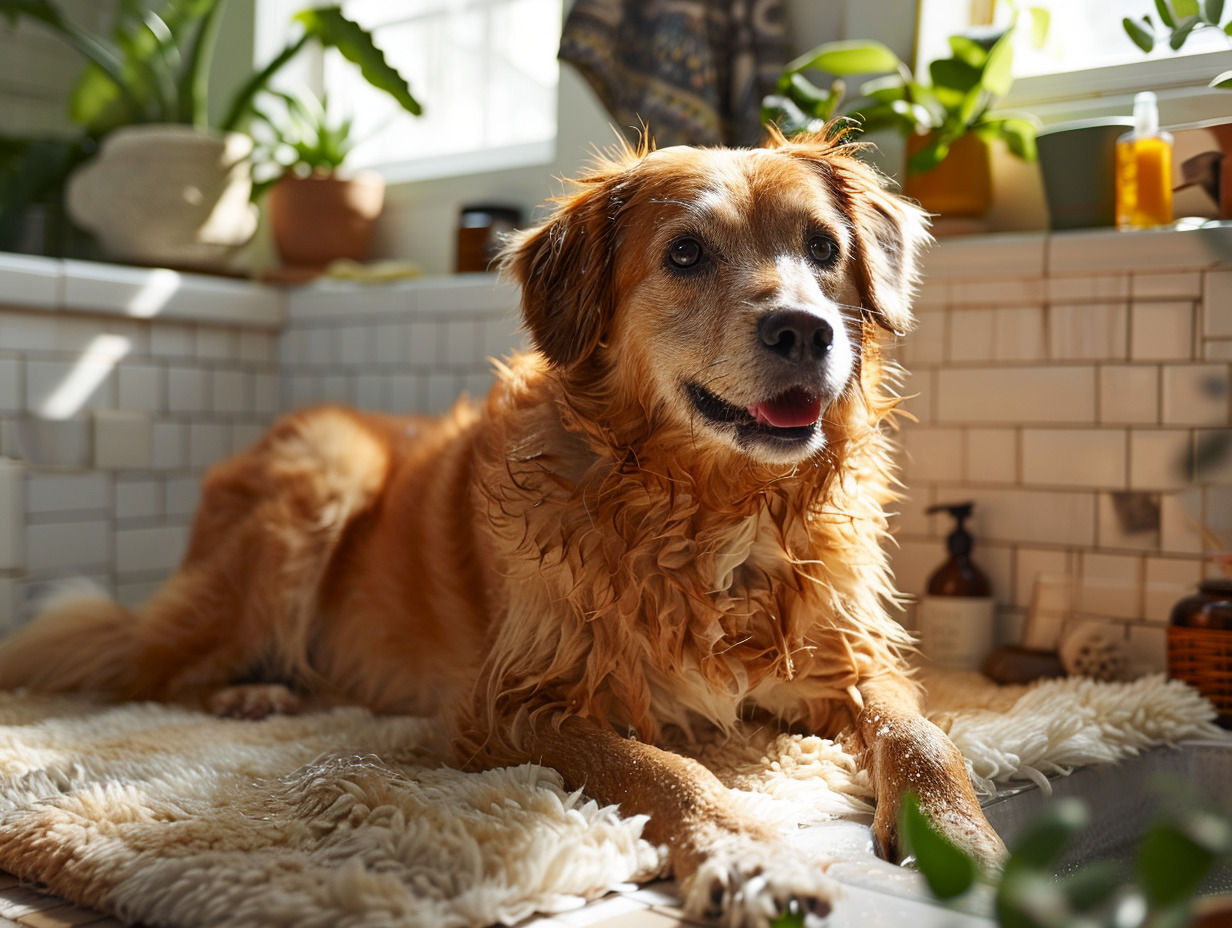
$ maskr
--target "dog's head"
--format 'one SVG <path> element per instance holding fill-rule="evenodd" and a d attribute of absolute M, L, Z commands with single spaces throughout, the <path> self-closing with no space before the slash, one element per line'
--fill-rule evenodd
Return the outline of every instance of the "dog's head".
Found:
<path fill-rule="evenodd" d="M 578 182 L 576 191 L 559 199 L 547 223 L 516 238 L 505 252 L 505 265 L 522 285 L 523 318 L 537 347 L 577 394 L 610 397 L 613 409 L 634 407 L 654 427 L 685 427 L 695 442 L 719 443 L 767 464 L 799 463 L 826 444 L 825 413 L 839 398 L 857 388 L 862 351 L 878 325 L 897 333 L 908 329 L 920 249 L 928 240 L 924 213 L 883 190 L 879 176 L 853 155 L 851 147 L 819 135 L 798 142 L 774 138 L 769 149 L 677 149 L 624 151 Z"/>

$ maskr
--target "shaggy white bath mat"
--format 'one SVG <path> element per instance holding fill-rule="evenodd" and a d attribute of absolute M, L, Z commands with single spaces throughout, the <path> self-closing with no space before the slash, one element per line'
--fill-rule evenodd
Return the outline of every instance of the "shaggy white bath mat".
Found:
<path fill-rule="evenodd" d="M 346 709 L 254 722 L 222 720 L 159 704 L 100 706 L 79 700 L 0 694 L 0 869 L 47 885 L 60 896 L 129 921 L 161 926 L 479 926 L 572 908 L 621 884 L 650 879 L 662 870 L 663 854 L 640 837 L 643 822 L 564 791 L 555 772 L 530 765 L 468 775 L 443 766 L 438 726 L 429 721 Z M 1212 708 L 1191 690 L 1156 676 L 1125 685 L 1070 680 L 999 690 L 973 676 L 932 681 L 932 711 L 968 759 L 980 788 L 1116 759 L 1146 747 L 1211 733 Z M 760 815 L 788 826 L 869 811 L 867 784 L 841 746 L 814 737 L 750 735 L 693 751 Z"/>

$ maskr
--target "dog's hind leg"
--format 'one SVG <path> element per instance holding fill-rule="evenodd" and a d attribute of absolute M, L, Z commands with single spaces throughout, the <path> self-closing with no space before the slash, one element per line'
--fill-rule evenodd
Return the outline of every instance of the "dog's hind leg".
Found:
<path fill-rule="evenodd" d="M 94 691 L 125 699 L 149 698 L 208 705 L 216 692 L 256 676 L 290 684 L 310 678 L 309 656 L 319 583 L 350 522 L 376 499 L 388 471 L 389 450 L 379 431 L 354 414 L 331 407 L 299 413 L 281 420 L 253 449 L 218 465 L 207 475 L 185 558 L 167 584 L 135 615 L 107 600 L 69 601 L 54 606 L 0 646 L 0 686 L 53 691 Z M 234 694 L 213 703 L 220 712 L 259 715 L 262 708 Z M 289 707 L 290 701 L 273 697 L 263 700 L 267 712 Z"/>

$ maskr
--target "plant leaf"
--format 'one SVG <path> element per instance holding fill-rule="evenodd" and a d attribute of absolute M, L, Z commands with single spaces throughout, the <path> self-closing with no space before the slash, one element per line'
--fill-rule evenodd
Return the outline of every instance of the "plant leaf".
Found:
<path fill-rule="evenodd" d="M 1127 17 L 1122 20 L 1123 26 L 1130 39 L 1145 53 L 1149 53 L 1153 50 L 1155 42 L 1155 34 L 1149 17 L 1144 17 L 1142 22 Z"/>
<path fill-rule="evenodd" d="M 1210 82 L 1209 86 L 1213 88 L 1224 89 L 1232 89 L 1232 70 L 1228 70 L 1218 75 Z M 1229 29 L 1232 30 L 1232 22 L 1229 22 Z"/>
<path fill-rule="evenodd" d="M 1171 30 L 1176 24 L 1176 17 L 1168 0 L 1155 0 L 1155 5 L 1163 25 Z"/>
<path fill-rule="evenodd" d="M 1058 882 L 1072 909 L 1078 912 L 1083 912 L 1096 908 L 1110 899 L 1121 888 L 1122 880 L 1117 863 L 1106 860 L 1099 860 L 1088 864 Z"/>
<path fill-rule="evenodd" d="M 191 94 L 192 82 L 188 73 L 194 66 L 196 50 L 201 41 L 201 23 L 225 0 L 166 0 L 156 17 L 134 7 L 116 20 L 115 40 L 123 54 L 122 66 L 125 80 L 137 102 L 137 107 L 126 106 L 96 69 L 87 69 L 74 88 L 70 101 L 70 113 L 75 121 L 99 135 L 121 125 L 143 121 L 204 122 L 204 114 L 196 112 Z"/>
<path fill-rule="evenodd" d="M 1006 33 L 990 50 L 981 78 L 984 88 L 995 97 L 1004 97 L 1013 85 L 1013 48 L 1010 34 Z"/>
<path fill-rule="evenodd" d="M 956 35 L 948 39 L 954 57 L 976 69 L 982 68 L 988 59 L 988 50 L 977 42 L 966 36 Z"/>
<path fill-rule="evenodd" d="M 1169 42 L 1170 47 L 1175 51 L 1180 49 L 1193 31 L 1201 22 L 1200 18 L 1196 15 L 1192 15 L 1181 22 L 1173 29 Z"/>
<path fill-rule="evenodd" d="M 126 106 L 133 111 L 140 111 L 141 105 L 129 84 L 125 74 L 124 61 L 116 49 L 102 40 L 83 31 L 61 15 L 59 9 L 46 0 L 0 0 L 0 11 L 10 22 L 15 23 L 20 15 L 40 21 L 87 59 L 91 66 L 88 70 L 95 70 L 109 82 L 113 92 L 124 97 Z"/>
<path fill-rule="evenodd" d="M 1218 26 L 1223 13 L 1224 5 L 1224 0 L 1203 0 L 1202 9 L 1202 16 L 1205 22 L 1214 26 Z"/>
<path fill-rule="evenodd" d="M 1137 867 L 1139 881 L 1152 905 L 1163 907 L 1182 901 L 1191 895 L 1216 858 L 1214 853 L 1177 827 L 1169 824 L 1153 827 L 1143 838 L 1138 850 Z"/>
<path fill-rule="evenodd" d="M 339 6 L 303 10 L 294 17 L 306 30 L 326 47 L 336 48 L 346 59 L 357 65 L 369 84 L 391 95 L 407 112 L 417 116 L 422 114 L 422 106 L 413 96 L 408 82 L 387 62 L 382 52 L 374 43 L 370 34 L 359 25 L 343 16 Z"/>
<path fill-rule="evenodd" d="M 1046 42 L 1051 23 L 1051 14 L 1048 9 L 1041 7 L 1030 7 L 1028 11 L 1031 19 L 1030 38 L 1032 46 L 1037 49 L 1043 48 Z"/>
<path fill-rule="evenodd" d="M 1024 829 L 1013 846 L 1007 869 L 1024 867 L 1049 871 L 1077 832 L 1084 828 L 1089 818 L 1088 810 L 1080 800 L 1062 799 L 1053 803 Z"/>
<path fill-rule="evenodd" d="M 1076 924 L 1064 893 L 1051 874 L 1021 868 L 1014 871 L 1005 873 L 997 890 L 995 908 L 998 923 L 1003 928 L 1057 928 Z"/>
<path fill-rule="evenodd" d="M 829 91 L 823 91 L 810 81 L 801 73 L 795 73 L 791 77 L 788 95 L 801 109 L 812 117 L 824 120 L 831 116 L 844 88 L 840 79 L 834 80 L 838 87 L 837 95 L 833 84 Z"/>
<path fill-rule="evenodd" d="M 906 99 L 906 89 L 900 77 L 896 75 L 887 75 L 869 80 L 860 85 L 859 91 L 862 96 L 869 97 L 882 102 L 889 102 Z"/>
<path fill-rule="evenodd" d="M 975 130 L 986 137 L 990 135 L 1004 141 L 1011 152 L 1018 157 L 1026 161 L 1034 161 L 1037 157 L 1036 134 L 1036 126 L 1028 120 L 1017 118 L 1000 118 L 980 124 Z"/>
<path fill-rule="evenodd" d="M 1171 0 L 1172 7 L 1175 13 L 1178 23 L 1185 18 L 1199 15 L 1199 4 L 1198 0 Z"/>
<path fill-rule="evenodd" d="M 840 41 L 821 44 L 788 64 L 787 70 L 794 72 L 811 68 L 842 76 L 900 71 L 904 66 L 896 54 L 884 44 L 874 41 Z"/>
<path fill-rule="evenodd" d="M 974 861 L 935 830 L 920 808 L 918 797 L 910 792 L 903 799 L 901 829 L 932 892 L 940 899 L 950 899 L 967 892 L 975 882 L 977 870 Z"/>
<path fill-rule="evenodd" d="M 963 60 L 955 58 L 933 60 L 929 65 L 929 73 L 934 92 L 941 96 L 947 91 L 952 91 L 959 95 L 964 95 L 979 83 L 981 78 L 981 70 Z"/>

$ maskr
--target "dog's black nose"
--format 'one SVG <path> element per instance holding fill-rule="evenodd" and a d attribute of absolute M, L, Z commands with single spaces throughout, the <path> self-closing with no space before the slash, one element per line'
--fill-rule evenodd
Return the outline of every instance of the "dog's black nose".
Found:
<path fill-rule="evenodd" d="M 818 315 L 800 309 L 780 309 L 769 312 L 760 318 L 757 325 L 758 334 L 763 344 L 771 351 L 792 362 L 800 362 L 820 359 L 830 350 L 834 339 L 834 332 L 831 324 Z"/>

